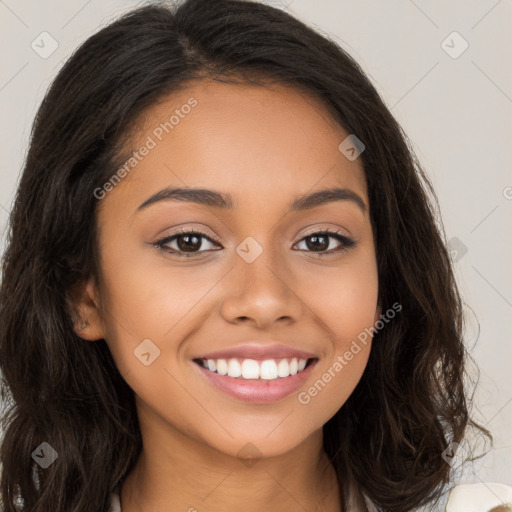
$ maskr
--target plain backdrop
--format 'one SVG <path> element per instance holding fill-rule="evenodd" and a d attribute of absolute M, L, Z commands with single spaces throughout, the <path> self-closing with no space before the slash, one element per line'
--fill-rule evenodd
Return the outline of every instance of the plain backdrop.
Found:
<path fill-rule="evenodd" d="M 337 42 L 359 62 L 411 140 L 415 151 L 434 185 L 439 199 L 446 235 L 456 266 L 457 277 L 465 302 L 469 304 L 467 346 L 480 368 L 480 378 L 475 397 L 474 414 L 495 436 L 494 449 L 458 477 L 460 481 L 512 483 L 512 353 L 511 344 L 512 310 L 512 154 L 512 2 L 508 0 L 459 0 L 455 1 L 371 0 L 350 1 L 334 0 L 268 0 L 269 4 L 285 9 Z M 141 2 L 114 0 L 0 0 L 1 39 L 0 98 L 1 111 L 0 138 L 1 149 L 0 170 L 0 252 L 5 246 L 6 224 L 27 149 L 31 125 L 37 108 L 48 86 L 64 62 L 82 41 L 113 19 Z M 59 46 L 45 59 L 31 47 L 47 31 Z"/>

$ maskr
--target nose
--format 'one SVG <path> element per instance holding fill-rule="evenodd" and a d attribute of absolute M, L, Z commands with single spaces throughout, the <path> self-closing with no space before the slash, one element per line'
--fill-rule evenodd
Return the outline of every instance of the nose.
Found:
<path fill-rule="evenodd" d="M 304 309 L 304 299 L 298 295 L 296 276 L 291 275 L 291 270 L 287 269 L 282 257 L 272 255 L 270 251 L 264 250 L 258 258 L 250 263 L 240 257 L 236 256 L 233 270 L 227 278 L 225 284 L 225 292 L 221 310 L 221 314 L 227 322 L 235 324 L 246 323 L 252 323 L 258 330 L 267 328 L 277 321 L 281 323 L 294 323 L 299 319 Z"/>

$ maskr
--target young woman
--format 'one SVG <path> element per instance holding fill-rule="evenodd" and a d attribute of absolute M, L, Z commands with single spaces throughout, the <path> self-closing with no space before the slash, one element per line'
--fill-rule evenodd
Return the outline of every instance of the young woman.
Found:
<path fill-rule="evenodd" d="M 380 510 L 399 512 L 437 503 L 450 480 L 449 452 L 461 442 L 470 421 L 464 384 L 463 312 L 441 226 L 436 223 L 436 198 L 402 131 L 359 66 L 342 49 L 286 13 L 263 4 L 231 0 L 188 0 L 176 9 L 161 5 L 137 8 L 89 38 L 61 69 L 40 107 L 10 221 L 10 237 L 3 263 L 0 320 L 0 357 L 5 401 L 1 494 L 5 512 L 161 511 L 298 510 L 337 512 Z"/>

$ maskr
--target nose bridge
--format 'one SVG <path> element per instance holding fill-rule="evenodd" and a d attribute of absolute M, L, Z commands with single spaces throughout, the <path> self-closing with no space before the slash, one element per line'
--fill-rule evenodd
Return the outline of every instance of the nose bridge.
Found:
<path fill-rule="evenodd" d="M 242 285 L 244 293 L 250 291 L 274 295 L 283 295 L 283 288 L 287 288 L 285 282 L 286 267 L 280 259 L 283 257 L 279 252 L 278 248 L 273 247 L 269 235 L 264 238 L 259 236 L 259 242 L 253 236 L 249 236 L 236 247 L 237 258 L 235 258 L 235 269 Z"/>
<path fill-rule="evenodd" d="M 258 323 L 264 323 L 284 317 L 297 318 L 300 312 L 300 303 L 289 282 L 289 273 L 278 249 L 270 246 L 269 236 L 261 243 L 250 235 L 236 247 L 233 272 L 229 289 L 225 298 L 222 310 L 226 319 L 232 321 L 239 317 L 251 318 Z"/>

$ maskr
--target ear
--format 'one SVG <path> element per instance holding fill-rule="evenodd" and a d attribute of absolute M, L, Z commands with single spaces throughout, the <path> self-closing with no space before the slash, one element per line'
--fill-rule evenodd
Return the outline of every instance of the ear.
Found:
<path fill-rule="evenodd" d="M 80 337 L 86 340 L 95 341 L 105 338 L 105 328 L 101 313 L 98 290 L 94 278 L 91 277 L 89 280 L 78 282 L 69 294 L 69 300 L 71 308 L 73 312 L 74 326 L 75 333 Z"/>

